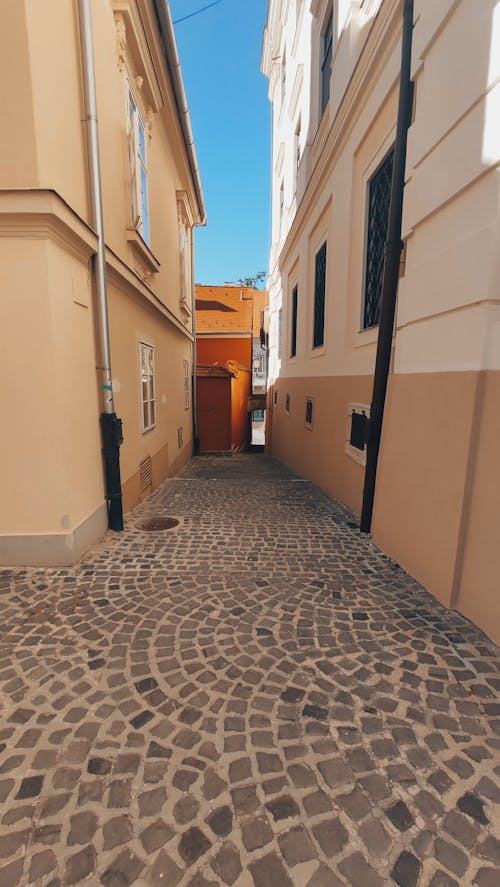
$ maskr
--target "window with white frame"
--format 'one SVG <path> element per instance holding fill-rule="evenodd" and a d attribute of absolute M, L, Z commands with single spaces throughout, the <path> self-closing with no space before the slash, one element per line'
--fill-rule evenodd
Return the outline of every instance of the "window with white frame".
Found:
<path fill-rule="evenodd" d="M 179 218 L 179 244 L 180 266 L 180 298 L 181 304 L 187 306 L 188 300 L 188 259 L 187 236 L 185 223 L 182 218 Z"/>
<path fill-rule="evenodd" d="M 132 224 L 141 235 L 144 241 L 149 245 L 150 235 L 148 191 L 147 154 L 147 142 L 146 127 L 138 109 L 137 103 L 129 86 L 128 88 L 127 123 L 131 185 Z"/>
<path fill-rule="evenodd" d="M 190 403 L 190 386 L 189 365 L 189 361 L 184 359 L 183 364 L 183 370 L 184 392 L 184 408 L 188 410 Z"/>
<path fill-rule="evenodd" d="M 286 90 L 286 49 L 283 50 L 281 65 L 281 102 L 283 102 L 285 98 Z"/>
<path fill-rule="evenodd" d="M 321 116 L 322 116 L 329 101 L 330 95 L 330 86 L 332 59 L 333 37 L 333 11 L 330 14 L 323 32 L 321 40 L 320 65 L 321 101 Z"/>
<path fill-rule="evenodd" d="M 142 428 L 143 432 L 147 431 L 155 426 L 156 419 L 155 408 L 155 392 L 154 347 L 147 343 L 139 342 L 139 349 L 141 386 L 142 418 Z"/>
<path fill-rule="evenodd" d="M 297 190 L 298 180 L 298 174 L 301 156 L 301 147 L 300 143 L 301 139 L 301 118 L 299 117 L 295 131 L 294 138 L 294 192 L 298 191 Z"/>

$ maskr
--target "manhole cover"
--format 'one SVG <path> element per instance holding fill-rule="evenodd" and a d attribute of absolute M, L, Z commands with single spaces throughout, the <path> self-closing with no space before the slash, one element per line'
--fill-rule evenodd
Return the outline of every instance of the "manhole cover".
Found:
<path fill-rule="evenodd" d="M 159 516 L 153 516 L 140 521 L 137 525 L 138 529 L 145 531 L 152 532 L 172 529 L 173 528 L 179 525 L 179 519 Z"/>

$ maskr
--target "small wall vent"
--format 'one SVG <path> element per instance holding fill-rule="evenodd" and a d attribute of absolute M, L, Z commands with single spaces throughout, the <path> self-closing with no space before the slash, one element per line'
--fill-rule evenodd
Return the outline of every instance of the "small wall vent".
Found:
<path fill-rule="evenodd" d="M 148 456 L 141 461 L 139 466 L 140 482 L 140 488 L 141 496 L 152 492 L 152 461 L 151 456 Z"/>
<path fill-rule="evenodd" d="M 178 448 L 181 449 L 183 445 L 183 428 L 179 426 L 177 434 L 178 438 Z"/>

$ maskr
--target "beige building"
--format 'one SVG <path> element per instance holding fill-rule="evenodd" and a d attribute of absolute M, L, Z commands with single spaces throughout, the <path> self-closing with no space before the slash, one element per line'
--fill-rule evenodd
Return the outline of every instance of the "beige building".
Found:
<path fill-rule="evenodd" d="M 192 453 L 193 431 L 191 387 L 193 344 L 193 227 L 204 222 L 205 212 L 191 129 L 167 0 L 27 0 L 3 4 L 0 34 L 0 81 L 2 117 L 0 144 L 0 306 L 2 341 L 0 356 L 1 437 L 0 560 L 2 564 L 70 564 L 106 531 L 107 521 L 99 416 L 112 406 L 110 387 L 103 382 L 99 311 L 96 296 L 96 260 L 101 242 L 107 288 L 112 384 L 115 411 L 122 420 L 121 475 L 124 511 L 129 510 L 169 475 L 175 473 Z M 100 241 L 93 200 L 91 139 L 95 122 L 88 105 L 94 72 L 96 87 L 104 236 Z M 84 17 L 89 15 L 93 34 L 89 42 Z"/>
<path fill-rule="evenodd" d="M 372 524 L 373 540 L 443 603 L 464 613 L 490 636 L 500 641 L 500 455 L 500 169 L 500 2 L 496 0 L 415 0 L 411 75 L 414 82 L 413 114 L 408 136 L 402 234 L 404 245 Z M 270 445 L 272 452 L 360 514 L 365 472 L 364 426 L 369 416 L 378 327 L 383 250 L 387 224 L 401 60 L 402 0 L 270 0 L 263 44 L 262 69 L 267 76 L 273 112 L 273 231 L 270 261 Z"/>

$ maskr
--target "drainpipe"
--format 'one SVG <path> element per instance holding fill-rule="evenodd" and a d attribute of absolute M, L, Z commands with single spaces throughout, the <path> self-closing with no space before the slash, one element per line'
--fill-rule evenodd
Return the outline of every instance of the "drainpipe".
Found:
<path fill-rule="evenodd" d="M 402 38 L 402 52 L 398 114 L 388 227 L 383 274 L 379 328 L 367 444 L 367 456 L 360 527 L 361 532 L 369 533 L 371 528 L 378 459 L 391 355 L 401 250 L 403 246 L 401 239 L 403 200 L 406 162 L 407 134 L 410 125 L 413 99 L 413 84 L 411 80 L 411 64 L 414 0 L 404 0 Z"/>
<path fill-rule="evenodd" d="M 192 309 L 193 356 L 192 397 L 193 423 L 193 433 L 194 455 L 199 455 L 199 441 L 197 415 L 197 377 L 196 373 L 197 363 L 196 317 L 196 295 L 194 277 L 194 235 L 193 228 L 190 228 L 190 241 L 191 273 Z"/>
<path fill-rule="evenodd" d="M 118 531 L 123 530 L 123 516 L 119 453 L 119 449 L 122 442 L 122 424 L 115 412 L 112 386 L 105 250 L 99 152 L 97 108 L 91 12 L 90 0 L 78 0 L 81 51 L 83 74 L 90 198 L 92 222 L 97 235 L 97 251 L 93 258 L 93 270 L 96 293 L 96 312 L 98 343 L 101 402 L 102 410 L 100 418 L 107 504 L 109 528 Z"/>

